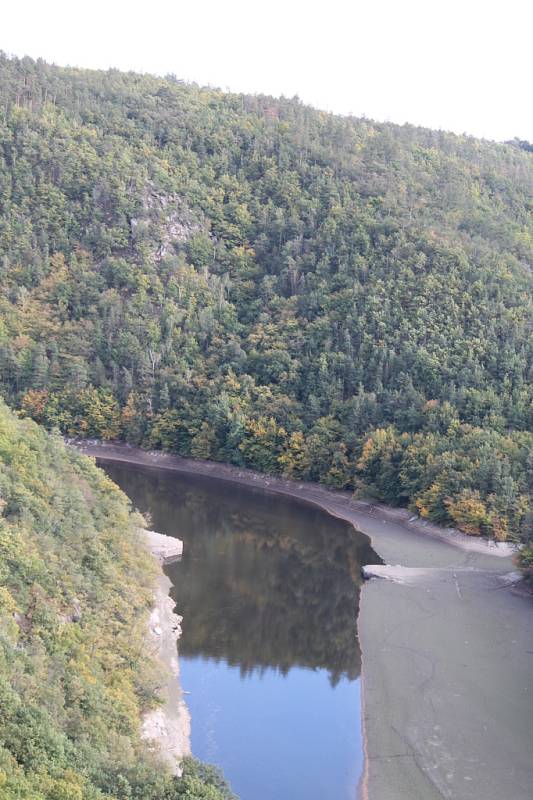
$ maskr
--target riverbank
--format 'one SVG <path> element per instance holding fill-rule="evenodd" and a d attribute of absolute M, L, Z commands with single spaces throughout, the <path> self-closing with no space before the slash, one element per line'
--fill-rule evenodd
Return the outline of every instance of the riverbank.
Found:
<path fill-rule="evenodd" d="M 451 548 L 456 548 L 465 553 L 467 563 L 471 556 L 489 556 L 486 565 L 494 564 L 493 556 L 509 560 L 515 551 L 514 547 L 505 543 L 498 543 L 464 534 L 452 528 L 442 528 L 415 516 L 405 509 L 388 507 L 379 503 L 355 500 L 351 492 L 332 489 L 312 482 L 301 482 L 262 474 L 255 471 L 217 462 L 196 460 L 157 451 L 146 451 L 130 445 L 105 443 L 92 440 L 73 440 L 69 442 L 82 452 L 93 457 L 168 470 L 175 472 L 222 480 L 289 496 L 314 505 L 331 514 L 352 523 L 360 531 L 371 537 L 379 537 L 380 556 L 387 562 L 400 559 L 408 566 L 427 566 L 427 561 L 419 554 L 420 533 L 425 540 L 440 542 Z M 406 563 L 420 559 L 422 563 Z M 443 550 L 441 559 L 447 560 Z"/>
<path fill-rule="evenodd" d="M 363 800 L 429 800 L 447 798 L 495 800 L 502 796 L 528 800 L 533 774 L 529 755 L 533 746 L 530 721 L 533 717 L 531 597 L 514 595 L 508 587 L 513 548 L 497 546 L 453 531 L 445 531 L 412 518 L 408 512 L 353 500 L 349 493 L 270 477 L 229 466 L 146 452 L 128 446 L 84 443 L 81 450 L 99 458 L 228 481 L 300 499 L 346 520 L 370 537 L 374 548 L 387 563 L 407 568 L 408 580 L 398 569 L 386 575 L 388 580 L 369 580 L 362 593 L 359 621 L 359 636 L 363 653 L 362 697 L 366 763 L 360 789 Z"/>
<path fill-rule="evenodd" d="M 142 721 L 141 735 L 161 756 L 173 774 L 181 775 L 181 761 L 191 754 L 190 745 L 190 716 L 182 694 L 177 646 L 177 642 L 181 634 L 181 617 L 174 612 L 174 603 L 169 595 L 172 583 L 169 578 L 161 571 L 154 590 L 154 603 L 148 622 L 148 635 L 147 642 L 151 653 L 159 662 L 163 670 L 164 678 L 158 692 L 161 705 L 145 714 Z M 142 531 L 149 550 L 162 566 L 172 563 L 181 557 L 183 546 L 181 541 L 153 531 Z"/>

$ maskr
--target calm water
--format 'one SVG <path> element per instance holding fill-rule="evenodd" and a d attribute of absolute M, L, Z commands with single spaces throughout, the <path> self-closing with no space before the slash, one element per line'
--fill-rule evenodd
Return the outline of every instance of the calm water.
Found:
<path fill-rule="evenodd" d="M 108 462 L 102 465 L 143 513 L 149 512 L 153 529 L 184 540 L 184 559 L 168 568 L 178 612 L 184 617 L 180 651 L 182 682 L 192 719 L 192 749 L 195 756 L 220 766 L 241 800 L 354 800 L 362 763 L 360 720 L 360 652 L 356 632 L 361 564 L 379 561 L 364 536 L 355 534 L 351 525 L 297 501 L 215 480 L 180 475 L 160 470 Z"/>

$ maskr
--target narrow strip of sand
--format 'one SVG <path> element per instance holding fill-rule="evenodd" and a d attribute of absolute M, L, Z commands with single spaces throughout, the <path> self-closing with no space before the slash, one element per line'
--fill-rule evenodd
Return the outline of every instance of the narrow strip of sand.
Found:
<path fill-rule="evenodd" d="M 363 657 L 362 691 L 365 768 L 360 787 L 362 800 L 431 800 L 441 798 L 467 800 L 530 800 L 533 781 L 533 682 L 533 604 L 530 596 L 512 593 L 507 576 L 513 568 L 513 548 L 488 543 L 452 530 L 444 530 L 415 519 L 406 511 L 354 500 L 349 493 L 267 476 L 223 464 L 203 462 L 126 446 L 84 442 L 76 443 L 83 452 L 104 460 L 119 461 L 232 482 L 296 498 L 346 520 L 371 538 L 374 549 L 393 569 L 385 570 L 381 578 L 368 581 L 362 593 L 358 625 Z"/>
<path fill-rule="evenodd" d="M 163 678 L 158 694 L 161 702 L 160 706 L 146 713 L 143 718 L 141 732 L 142 737 L 162 758 L 173 774 L 181 775 L 181 761 L 190 754 L 190 718 L 187 706 L 184 701 L 181 686 L 177 642 L 181 634 L 181 617 L 174 612 L 174 603 L 169 595 L 171 587 L 170 579 L 161 571 L 154 592 L 154 602 L 148 622 L 148 644 L 151 654 L 156 657 L 162 668 Z M 150 551 L 162 566 L 171 563 L 180 557 L 183 549 L 182 541 L 151 531 L 141 531 Z"/>

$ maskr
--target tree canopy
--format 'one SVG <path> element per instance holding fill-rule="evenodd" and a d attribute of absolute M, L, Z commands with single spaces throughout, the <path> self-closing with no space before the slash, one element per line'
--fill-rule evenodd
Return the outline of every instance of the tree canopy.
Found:
<path fill-rule="evenodd" d="M 217 772 L 192 762 L 187 764 L 183 780 L 173 779 L 147 750 L 140 739 L 141 714 L 158 703 L 160 668 L 146 651 L 145 636 L 157 565 L 139 539 L 139 518 L 132 513 L 127 498 L 91 460 L 65 448 L 61 437 L 48 435 L 32 421 L 18 419 L 1 403 L 0 410 L 0 794 L 3 800 L 177 800 L 181 797 L 210 800 L 228 800 L 231 796 Z"/>
<path fill-rule="evenodd" d="M 6 399 L 30 417 L 70 434 L 127 441 L 350 488 L 471 533 L 529 541 L 532 535 L 533 445 L 532 154 L 520 141 L 501 144 L 412 127 L 330 115 L 289 99 L 229 94 L 154 76 L 57 68 L 38 60 L 0 58 L 0 316 L 0 381 Z"/>

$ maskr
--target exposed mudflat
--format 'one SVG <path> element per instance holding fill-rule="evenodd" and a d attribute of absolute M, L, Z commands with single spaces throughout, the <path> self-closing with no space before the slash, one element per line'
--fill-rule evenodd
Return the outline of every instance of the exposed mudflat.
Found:
<path fill-rule="evenodd" d="M 355 501 L 348 492 L 332 491 L 320 486 L 267 477 L 234 467 L 144 451 L 129 446 L 83 443 L 80 449 L 95 457 L 209 476 L 299 498 L 348 521 L 371 538 L 374 549 L 391 566 L 378 568 L 379 576 L 369 581 L 362 592 L 359 631 L 363 655 L 363 694 L 366 765 L 360 788 L 363 800 L 431 800 L 438 798 L 465 800 L 531 800 L 533 779 L 533 599 L 527 594 L 514 591 L 512 548 L 496 546 L 454 531 L 440 529 L 413 518 L 406 511 Z"/>
<path fill-rule="evenodd" d="M 451 798 L 529 800 L 533 783 L 533 681 L 532 599 L 513 594 L 497 572 L 480 570 L 429 569 L 384 580 L 371 580 L 362 592 L 359 631 L 363 649 L 364 697 L 364 720 L 367 744 L 366 770 L 361 795 L 379 800 Z"/>

